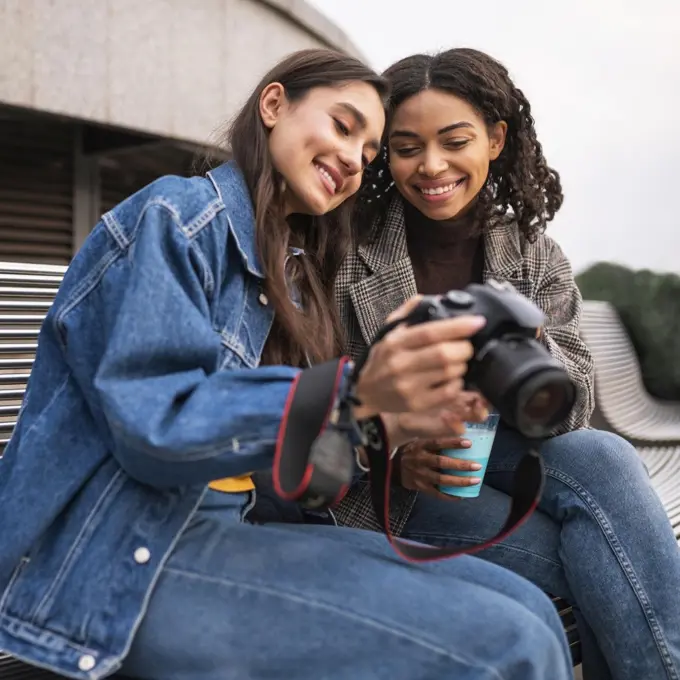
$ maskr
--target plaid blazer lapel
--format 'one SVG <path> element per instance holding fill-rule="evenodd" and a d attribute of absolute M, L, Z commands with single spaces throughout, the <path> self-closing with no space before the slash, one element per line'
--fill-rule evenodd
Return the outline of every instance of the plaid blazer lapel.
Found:
<path fill-rule="evenodd" d="M 486 282 L 491 279 L 510 283 L 518 292 L 532 299 L 534 287 L 534 281 L 530 272 L 524 271 L 524 257 L 522 251 L 518 229 L 512 225 L 501 225 L 485 232 L 484 239 L 485 264 L 483 274 L 483 281 Z"/>
<path fill-rule="evenodd" d="M 402 202 L 398 199 L 392 199 L 384 224 L 374 240 L 358 248 L 358 258 L 371 274 L 351 284 L 349 288 L 349 294 L 364 342 L 369 344 L 383 325 L 386 317 L 404 302 L 417 294 L 415 277 L 408 254 Z"/>

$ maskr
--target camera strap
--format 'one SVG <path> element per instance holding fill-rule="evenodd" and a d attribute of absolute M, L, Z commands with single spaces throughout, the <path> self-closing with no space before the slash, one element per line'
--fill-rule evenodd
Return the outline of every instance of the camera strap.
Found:
<path fill-rule="evenodd" d="M 398 460 L 391 458 L 386 433 L 382 419 L 377 417 L 370 420 L 370 425 L 363 424 L 363 429 L 367 436 L 365 448 L 369 464 L 369 479 L 372 505 L 376 516 L 393 549 L 403 558 L 411 562 L 426 562 L 479 552 L 502 541 L 519 527 L 535 510 L 542 494 L 545 477 L 543 462 L 536 444 L 527 439 L 527 451 L 520 461 L 514 474 L 511 504 L 508 515 L 503 525 L 495 535 L 476 545 L 461 547 L 444 547 L 418 543 L 395 537 L 390 530 L 390 492 L 393 478 L 392 467 Z"/>
<path fill-rule="evenodd" d="M 315 366 L 300 373 L 292 387 L 287 401 L 277 439 L 273 470 L 273 483 L 277 494 L 286 499 L 298 501 L 310 509 L 336 505 L 346 493 L 352 480 L 354 460 L 352 443 L 346 432 L 349 423 L 342 421 L 342 415 L 350 410 L 347 402 L 338 403 L 338 391 L 348 360 L 344 358 Z M 393 478 L 393 466 L 388 439 L 382 419 L 377 416 L 358 423 L 369 463 L 369 479 L 373 510 L 394 551 L 409 562 L 425 562 L 478 552 L 500 542 L 519 527 L 535 510 L 543 489 L 545 474 L 537 442 L 527 440 L 527 451 L 515 471 L 510 511 L 503 525 L 496 534 L 480 544 L 464 547 L 438 547 L 413 542 L 393 536 L 390 526 L 390 494 Z M 354 376 L 359 375 L 355 367 Z"/>

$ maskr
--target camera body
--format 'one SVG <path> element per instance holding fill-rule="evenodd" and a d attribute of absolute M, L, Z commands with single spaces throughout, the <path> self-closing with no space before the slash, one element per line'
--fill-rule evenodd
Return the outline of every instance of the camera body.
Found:
<path fill-rule="evenodd" d="M 561 363 L 552 357 L 545 347 L 535 338 L 544 321 L 544 315 L 540 309 L 510 285 L 491 280 L 484 284 L 471 284 L 463 290 L 451 291 L 443 296 L 425 296 L 404 321 L 410 325 L 467 315 L 480 315 L 486 319 L 486 325 L 470 339 L 474 348 L 474 355 L 469 364 L 466 376 L 466 389 L 478 390 L 495 408 L 506 423 L 531 439 L 546 437 L 567 419 L 576 401 L 576 388 Z"/>

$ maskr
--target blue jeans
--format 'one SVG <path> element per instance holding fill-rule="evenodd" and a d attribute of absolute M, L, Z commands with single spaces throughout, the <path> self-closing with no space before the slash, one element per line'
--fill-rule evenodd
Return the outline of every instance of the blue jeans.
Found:
<path fill-rule="evenodd" d="M 127 676 L 150 680 L 252 680 L 260 678 L 413 680 L 443 678 L 462 680 L 566 680 L 572 677 L 568 646 L 553 606 L 538 588 L 516 575 L 480 559 L 462 558 L 431 565 L 410 565 L 395 557 L 383 536 L 369 532 L 318 525 L 286 524 L 251 525 L 240 520 L 248 495 L 211 492 L 183 535 L 161 574 L 122 671 Z"/>
<path fill-rule="evenodd" d="M 565 598 L 575 606 L 583 648 L 583 669 L 586 680 L 680 680 L 680 553 L 665 511 L 634 448 L 616 435 L 585 429 L 560 436 L 545 443 L 542 448 L 548 479 L 539 509 L 525 525 L 499 545 L 482 552 L 479 556 L 524 576 L 548 592 Z M 447 502 L 420 494 L 405 531 L 405 537 L 435 544 L 476 544 L 500 527 L 507 511 L 512 473 L 524 450 L 521 438 L 502 426 L 497 434 L 480 499 Z"/>

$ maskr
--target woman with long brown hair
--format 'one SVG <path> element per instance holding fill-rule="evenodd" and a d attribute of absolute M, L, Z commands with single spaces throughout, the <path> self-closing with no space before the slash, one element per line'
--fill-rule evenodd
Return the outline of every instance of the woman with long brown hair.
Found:
<path fill-rule="evenodd" d="M 332 299 L 333 281 L 349 239 L 348 214 L 364 168 L 377 154 L 384 123 L 384 81 L 358 60 L 322 49 L 292 54 L 263 78 L 237 117 L 229 134 L 234 160 L 199 178 L 163 177 L 105 214 L 70 266 L 41 332 L 35 364 L 17 427 L 0 463 L 0 650 L 68 677 L 97 680 L 119 670 L 128 677 L 167 680 L 243 678 L 384 678 L 455 677 L 461 680 L 571 678 L 568 649 L 555 612 L 538 588 L 500 568 L 468 557 L 429 567 L 411 567 L 389 558 L 387 542 L 375 534 L 324 527 L 250 524 L 244 521 L 253 502 L 251 471 L 272 469 L 278 432 L 285 426 L 289 398 L 306 367 L 339 355 L 339 325 Z M 374 347 L 356 385 L 355 420 L 381 415 L 393 443 L 455 430 L 464 413 L 455 407 L 471 346 L 467 339 L 484 321 L 469 317 L 395 330 Z M 348 374 L 342 370 L 330 402 L 347 386 Z"/>

